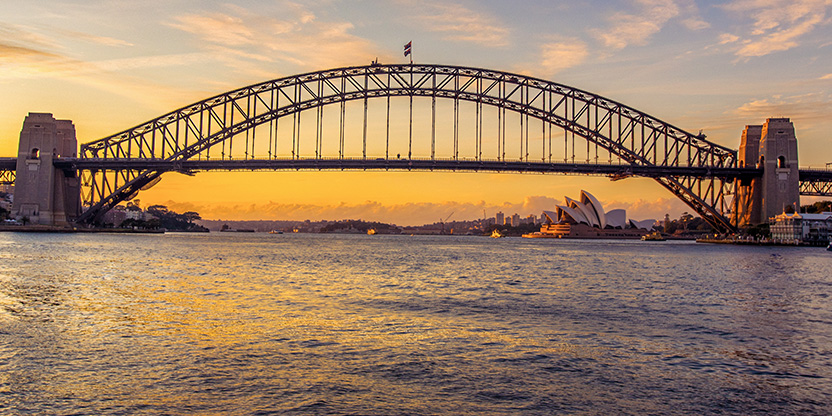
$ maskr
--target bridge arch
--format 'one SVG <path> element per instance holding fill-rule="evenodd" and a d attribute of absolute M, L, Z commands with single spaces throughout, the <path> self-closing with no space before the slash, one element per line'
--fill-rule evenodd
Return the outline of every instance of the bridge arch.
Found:
<path fill-rule="evenodd" d="M 390 97 L 409 97 L 412 121 L 413 98 L 430 98 L 435 112 L 435 100 L 453 100 L 456 113 L 458 101 L 475 103 L 478 128 L 474 139 L 476 152 L 470 159 L 484 163 L 490 160 L 483 156 L 482 107 L 494 108 L 504 124 L 506 111 L 526 118 L 525 155 L 522 130 L 520 136 L 521 160 L 509 161 L 505 158 L 505 125 L 497 134 L 497 156 L 490 159 L 505 164 L 529 163 L 528 117 L 540 120 L 543 126 L 543 164 L 552 163 L 551 127 L 555 127 L 605 150 L 625 163 L 624 176 L 629 175 L 627 167 L 673 168 L 682 166 L 709 169 L 736 168 L 736 151 L 708 141 L 701 134 L 694 135 L 635 109 L 598 95 L 557 83 L 511 73 L 476 68 L 436 65 L 370 65 L 313 72 L 276 79 L 230 91 L 184 107 L 122 132 L 81 146 L 81 159 L 100 162 L 100 168 L 89 169 L 84 176 L 85 190 L 83 199 L 87 209 L 77 221 L 94 222 L 110 208 L 155 184 L 163 173 L 170 171 L 187 171 L 187 162 L 194 160 L 231 160 L 232 154 L 225 155 L 225 146 L 245 135 L 246 152 L 242 158 L 254 160 L 254 134 L 258 128 L 269 125 L 269 135 L 278 121 L 311 110 L 318 110 L 314 159 L 366 159 L 366 112 L 368 100 L 387 97 L 389 126 Z M 669 174 L 652 176 L 718 229 L 732 229 L 724 214 L 729 206 L 725 199 L 729 178 Z M 345 152 L 343 122 L 345 103 L 364 100 L 364 154 L 348 156 Z M 324 107 L 339 104 L 341 108 L 341 135 L 338 155 L 325 155 L 322 149 L 321 122 Z M 431 132 L 431 154 L 407 154 L 407 160 L 437 160 L 435 134 Z M 291 160 L 300 160 L 300 135 L 293 137 Z M 459 160 L 456 134 L 453 155 L 444 155 L 444 159 Z M 547 125 L 549 129 L 549 161 L 545 157 Z M 210 150 L 219 146 L 223 149 L 219 156 Z M 269 151 L 268 160 L 280 159 Z M 249 140 L 253 150 L 249 159 Z"/>

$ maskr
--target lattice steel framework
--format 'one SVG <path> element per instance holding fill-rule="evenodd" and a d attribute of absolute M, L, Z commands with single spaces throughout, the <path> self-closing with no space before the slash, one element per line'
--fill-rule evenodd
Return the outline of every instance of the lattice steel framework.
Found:
<path fill-rule="evenodd" d="M 800 195 L 817 196 L 828 196 L 832 195 L 832 170 L 828 169 L 824 170 L 814 169 L 804 169 L 799 171 L 800 175 Z"/>
<path fill-rule="evenodd" d="M 563 130 L 564 161 L 575 161 L 576 150 L 586 145 L 586 162 L 590 163 L 590 146 L 594 146 L 596 163 L 599 149 L 635 167 L 684 167 L 714 169 L 736 167 L 736 151 L 705 140 L 703 135 L 694 135 L 635 109 L 595 94 L 552 82 L 511 73 L 464 67 L 436 65 L 375 65 L 341 68 L 286 77 L 241 88 L 187 106 L 125 131 L 81 146 L 81 159 L 92 161 L 133 161 L 164 162 L 165 169 L 156 168 L 94 169 L 82 171 L 84 189 L 82 198 L 87 208 L 77 222 L 94 223 L 113 206 L 152 186 L 166 171 L 186 171 L 187 160 L 255 160 L 255 135 L 268 136 L 268 150 L 259 160 L 281 159 L 277 150 L 278 121 L 292 122 L 291 160 L 355 159 L 379 160 L 368 154 L 367 101 L 387 97 L 387 145 L 383 159 L 394 160 L 389 153 L 391 97 L 409 97 L 410 120 L 406 160 L 463 160 L 529 163 L 530 145 L 541 142 L 540 163 L 553 163 L 552 127 Z M 732 178 L 696 174 L 655 176 L 655 180 L 672 192 L 718 230 L 730 230 L 734 228 L 726 217 Z M 413 99 L 431 99 L 430 154 L 413 152 Z M 364 101 L 363 141 L 362 154 L 350 154 L 345 143 L 345 103 L 357 100 Z M 436 113 L 437 99 L 453 100 L 453 151 L 449 154 L 438 154 Z M 340 135 L 337 145 L 324 150 L 323 107 L 339 104 L 340 108 Z M 472 143 L 462 143 L 458 131 L 460 102 L 474 103 L 476 130 Z M 302 157 L 301 115 L 305 111 L 316 111 L 314 152 Z M 520 116 L 520 140 L 506 139 L 506 112 Z M 484 123 L 492 124 L 497 123 L 496 138 L 485 139 Z M 506 159 L 507 145 L 520 146 L 519 158 Z M 485 106 L 496 110 L 496 120 L 484 120 Z M 529 118 L 540 120 L 541 130 L 531 133 Z M 237 157 L 231 149 L 235 144 L 238 150 Z M 309 148 L 312 144 L 310 139 L 302 147 Z"/>
<path fill-rule="evenodd" d="M 15 178 L 15 171 L 13 170 L 0 170 L 0 185 L 9 185 L 14 184 Z"/>
<path fill-rule="evenodd" d="M 16 164 L 17 160 L 14 158 L 0 158 L 0 185 L 9 185 L 14 184 L 15 179 L 16 175 Z"/>

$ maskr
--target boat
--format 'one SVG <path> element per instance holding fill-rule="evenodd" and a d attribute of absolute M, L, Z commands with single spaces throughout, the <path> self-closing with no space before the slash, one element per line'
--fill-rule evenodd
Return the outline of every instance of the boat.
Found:
<path fill-rule="evenodd" d="M 490 236 L 490 237 L 495 238 L 501 238 L 505 236 L 500 232 L 501 231 L 494 229 L 496 230 L 493 230 Z"/>
<path fill-rule="evenodd" d="M 654 231 L 652 232 L 642 236 L 641 239 L 643 241 L 664 241 L 666 240 L 659 231 Z"/>
<path fill-rule="evenodd" d="M 827 251 L 832 251 L 832 242 L 830 242 L 827 247 Z"/>
<path fill-rule="evenodd" d="M 378 232 L 373 228 L 371 228 L 367 230 L 367 234 L 370 235 L 374 235 Z"/>
<path fill-rule="evenodd" d="M 269 231 L 269 234 L 282 234 L 285 232 L 278 230 L 273 230 Z"/>

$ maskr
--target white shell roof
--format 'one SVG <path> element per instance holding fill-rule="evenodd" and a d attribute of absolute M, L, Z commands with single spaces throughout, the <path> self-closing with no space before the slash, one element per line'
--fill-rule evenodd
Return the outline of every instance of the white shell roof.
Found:
<path fill-rule="evenodd" d="M 614 228 L 624 228 L 626 224 L 626 211 L 623 209 L 615 209 L 606 213 L 607 221 L 607 225 L 608 225 Z"/>
<path fill-rule="evenodd" d="M 584 190 L 581 190 L 581 202 L 589 206 L 595 213 L 598 219 L 598 222 L 604 226 L 608 224 L 603 206 L 593 195 Z"/>
<path fill-rule="evenodd" d="M 567 205 L 572 208 L 580 211 L 583 216 L 587 221 L 587 224 L 598 227 L 600 223 L 597 216 L 592 208 L 588 207 L 582 203 L 565 196 L 566 204 Z"/>
<path fill-rule="evenodd" d="M 558 213 L 558 218 L 562 220 L 562 213 L 565 213 L 572 218 L 575 222 L 589 224 L 587 220 L 580 211 L 567 206 L 557 205 Z"/>

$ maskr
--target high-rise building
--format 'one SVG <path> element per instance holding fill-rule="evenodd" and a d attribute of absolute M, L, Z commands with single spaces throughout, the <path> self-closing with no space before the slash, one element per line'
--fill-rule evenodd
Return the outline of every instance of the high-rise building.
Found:
<path fill-rule="evenodd" d="M 500 212 L 497 212 L 495 215 L 495 224 L 498 225 L 504 225 L 505 223 L 505 218 L 504 213 Z"/>

